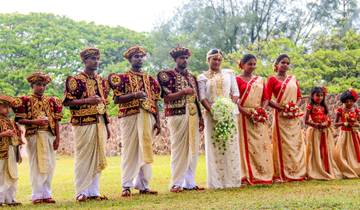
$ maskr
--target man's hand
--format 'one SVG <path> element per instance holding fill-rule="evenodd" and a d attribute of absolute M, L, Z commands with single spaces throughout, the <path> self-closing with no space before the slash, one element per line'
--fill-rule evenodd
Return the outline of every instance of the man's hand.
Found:
<path fill-rule="evenodd" d="M 3 137 L 12 137 L 17 135 L 15 131 L 13 130 L 7 130 L 1 133 L 2 138 Z"/>
<path fill-rule="evenodd" d="M 137 91 L 139 92 L 135 92 L 134 95 L 136 99 L 146 99 L 147 96 L 145 92 L 143 91 Z"/>
<path fill-rule="evenodd" d="M 199 130 L 201 133 L 204 129 L 204 119 L 201 117 L 199 120 Z"/>
<path fill-rule="evenodd" d="M 49 124 L 49 123 L 48 119 L 44 118 L 40 119 L 32 120 L 32 124 L 39 126 L 45 126 Z"/>
<path fill-rule="evenodd" d="M 58 136 L 57 135 L 53 143 L 53 149 L 56 150 L 58 149 L 60 141 L 60 137 Z"/>
<path fill-rule="evenodd" d="M 161 133 L 161 129 L 160 122 L 156 122 L 153 127 L 153 130 L 157 136 L 158 135 Z"/>
<path fill-rule="evenodd" d="M 106 127 L 107 135 L 107 139 L 110 139 L 111 138 L 111 134 L 110 129 L 107 125 Z"/>
<path fill-rule="evenodd" d="M 85 99 L 84 100 L 85 104 L 96 105 L 102 103 L 103 101 L 101 97 L 97 95 L 93 95 L 95 96 L 91 96 Z"/>
<path fill-rule="evenodd" d="M 182 91 L 183 95 L 193 95 L 195 92 L 193 88 L 188 87 L 188 88 L 183 89 Z"/>

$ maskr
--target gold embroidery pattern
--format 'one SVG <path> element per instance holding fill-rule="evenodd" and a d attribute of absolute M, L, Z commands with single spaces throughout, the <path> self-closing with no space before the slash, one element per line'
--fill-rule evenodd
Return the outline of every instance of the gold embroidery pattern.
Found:
<path fill-rule="evenodd" d="M 156 103 L 155 105 L 156 98 L 151 89 L 150 77 L 148 74 L 144 73 L 136 73 L 132 71 L 129 71 L 128 73 L 130 84 L 130 86 L 131 92 L 135 92 L 140 91 L 141 87 L 140 85 L 142 82 L 147 97 L 145 100 L 140 102 L 141 106 L 146 110 L 150 112 L 155 113 L 156 111 Z M 137 101 L 136 99 L 137 103 L 139 103 L 138 99 Z M 140 78 L 141 75 L 141 80 Z"/>
<path fill-rule="evenodd" d="M 96 105 L 92 105 L 87 108 L 83 108 L 78 110 L 71 110 L 71 113 L 73 117 L 81 117 L 89 115 L 93 115 L 100 114 L 98 109 Z"/>
<path fill-rule="evenodd" d="M 132 101 L 125 103 L 120 103 L 119 106 L 120 109 L 124 108 L 128 108 L 137 107 L 140 105 L 138 100 L 132 100 Z"/>
<path fill-rule="evenodd" d="M 14 97 L 11 105 L 14 107 L 19 107 L 22 103 L 21 99 L 17 97 Z"/>
<path fill-rule="evenodd" d="M 87 79 L 86 81 L 86 85 L 87 95 L 88 97 L 96 95 L 96 81 L 92 79 Z"/>
<path fill-rule="evenodd" d="M 26 131 L 25 136 L 33 135 L 38 130 L 46 130 L 51 131 L 54 135 L 55 133 L 56 120 L 60 120 L 62 117 L 62 112 L 56 113 L 61 110 L 61 103 L 60 99 L 53 97 L 43 96 L 40 98 L 34 95 L 30 95 L 25 105 L 28 109 L 27 113 L 16 113 L 16 116 L 21 118 L 28 119 L 33 119 L 48 118 L 49 124 L 44 126 L 26 125 Z"/>
<path fill-rule="evenodd" d="M 80 110 L 71 110 L 71 112 L 72 116 L 77 117 L 84 117 L 89 115 L 104 114 L 106 113 L 106 108 L 107 110 L 106 104 L 105 95 L 101 77 L 95 74 L 95 78 L 91 78 L 82 73 L 81 73 L 76 76 L 76 79 L 81 80 L 86 86 L 86 93 L 83 94 L 83 97 L 88 97 L 96 95 L 98 90 L 100 96 L 103 100 L 103 103 L 96 105 L 84 105 L 80 107 Z"/>
<path fill-rule="evenodd" d="M 110 78 L 111 83 L 115 86 L 120 84 L 121 82 L 121 78 L 116 74 L 112 74 Z"/>
<path fill-rule="evenodd" d="M 256 171 L 257 171 L 259 175 L 264 175 L 265 173 L 265 168 L 264 167 L 260 165 L 256 165 L 255 168 L 256 166 Z"/>
<path fill-rule="evenodd" d="M 174 70 L 173 70 L 175 74 L 175 88 L 176 92 L 178 92 L 187 87 L 189 87 L 189 85 L 186 79 L 179 73 Z M 169 103 L 168 108 L 181 108 L 185 106 L 186 106 L 186 97 L 183 97 L 178 100 L 174 101 L 170 104 Z"/>
<path fill-rule="evenodd" d="M 208 70 L 205 74 L 206 77 L 208 78 L 210 86 L 210 91 L 211 99 L 209 99 L 213 102 L 215 101 L 217 97 L 219 97 L 223 96 L 223 79 L 224 81 L 223 75 L 221 71 L 215 72 Z"/>
<path fill-rule="evenodd" d="M 126 113 L 120 112 L 119 113 L 119 117 L 128 116 L 134 114 L 136 114 L 140 112 L 138 109 L 132 109 L 128 110 Z"/>
<path fill-rule="evenodd" d="M 9 144 L 10 145 L 18 146 L 21 142 L 18 136 L 14 137 L 2 137 L 0 143 L 0 160 L 9 158 L 8 157 Z M 0 116 L 0 132 L 2 132 L 10 129 L 12 130 L 16 129 L 17 130 L 13 121 L 10 119 L 6 117 L 2 116 Z"/>
<path fill-rule="evenodd" d="M 299 170 L 297 165 L 295 164 L 294 164 L 291 166 L 286 167 L 287 172 L 288 170 L 289 175 L 294 176 L 295 176 L 298 171 Z"/>
<path fill-rule="evenodd" d="M 77 90 L 78 86 L 77 88 L 77 82 L 75 78 L 71 77 L 70 77 L 68 82 L 68 86 L 70 91 L 74 91 Z"/>
<path fill-rule="evenodd" d="M 85 117 L 82 121 L 86 123 L 91 122 L 92 122 L 97 119 L 93 117 Z"/>
<path fill-rule="evenodd" d="M 168 82 L 169 81 L 169 77 L 167 73 L 165 72 L 160 72 L 159 75 L 159 79 L 163 82 Z"/>

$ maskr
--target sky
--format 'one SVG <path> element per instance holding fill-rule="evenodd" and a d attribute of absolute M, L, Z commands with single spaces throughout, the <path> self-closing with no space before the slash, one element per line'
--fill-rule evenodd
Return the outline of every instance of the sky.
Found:
<path fill-rule="evenodd" d="M 98 1 L 92 0 L 0 0 L 0 13 L 11 13 L 16 12 L 24 14 L 27 14 L 31 12 L 43 12 L 66 16 L 74 20 L 83 20 L 111 26 L 121 26 L 140 32 L 144 32 L 151 31 L 154 25 L 158 23 L 162 20 L 165 20 L 172 16 L 176 7 L 180 6 L 185 0 L 96 0 Z"/>

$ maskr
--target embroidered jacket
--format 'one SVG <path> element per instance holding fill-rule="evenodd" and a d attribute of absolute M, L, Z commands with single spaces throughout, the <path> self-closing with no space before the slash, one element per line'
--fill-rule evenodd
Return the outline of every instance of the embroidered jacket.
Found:
<path fill-rule="evenodd" d="M 85 125 L 94 124 L 99 122 L 98 115 L 103 115 L 107 125 L 109 121 L 108 115 L 106 110 L 108 102 L 107 98 L 109 90 L 107 81 L 100 76 L 96 74 L 92 77 L 83 72 L 82 72 L 74 76 L 69 76 L 66 81 L 65 90 L 65 94 L 64 103 L 67 101 L 77 99 L 84 99 L 93 96 L 97 95 L 103 99 L 103 103 L 95 105 L 87 105 L 89 104 L 78 106 L 69 106 L 71 114 L 71 121 L 72 125 Z"/>
<path fill-rule="evenodd" d="M 55 131 L 56 121 L 60 121 L 62 117 L 62 104 L 61 100 L 55 97 L 43 96 L 39 98 L 39 97 L 35 95 L 29 96 L 23 96 L 19 97 L 21 103 L 12 107 L 16 116 L 15 121 L 19 121 L 21 119 L 27 119 L 31 120 L 43 118 L 47 118 L 50 124 L 45 126 L 29 125 L 25 125 L 26 129 L 25 136 L 30 136 L 35 134 L 37 130 L 46 130 L 50 131 L 55 136 Z"/>
<path fill-rule="evenodd" d="M 145 92 L 147 96 L 145 100 L 134 99 L 126 103 L 122 103 L 118 104 L 119 108 L 119 118 L 128 116 L 139 113 L 141 108 L 142 108 L 155 115 L 157 111 L 156 101 L 160 99 L 160 88 L 158 82 L 151 76 L 144 72 L 139 72 L 129 71 L 122 74 L 111 73 L 108 77 L 109 86 L 113 91 L 114 98 L 120 96 L 136 92 L 141 91 Z"/>
<path fill-rule="evenodd" d="M 198 84 L 195 76 L 188 72 L 188 70 L 185 74 L 181 74 L 174 69 L 172 70 L 166 70 L 159 72 L 158 76 L 158 80 L 160 84 L 162 92 L 161 93 L 161 97 L 163 98 L 169 94 L 178 92 L 184 89 L 189 87 L 195 89 L 195 99 L 194 103 L 196 104 L 197 111 L 199 116 L 201 117 L 201 111 L 199 101 L 199 93 Z M 179 99 L 171 102 L 164 103 L 165 107 L 165 116 L 182 115 L 186 113 L 186 106 L 188 102 L 187 98 L 188 97 L 184 96 Z"/>
<path fill-rule="evenodd" d="M 21 135 L 20 131 L 15 122 L 9 118 L 2 115 L 0 115 L 0 133 L 1 133 L 8 130 L 16 130 L 16 132 L 17 136 L 13 137 L 4 137 L 0 138 L 0 159 L 6 159 L 8 158 L 8 154 L 9 146 L 11 145 L 16 146 L 21 144 L 21 139 L 20 141 Z"/>

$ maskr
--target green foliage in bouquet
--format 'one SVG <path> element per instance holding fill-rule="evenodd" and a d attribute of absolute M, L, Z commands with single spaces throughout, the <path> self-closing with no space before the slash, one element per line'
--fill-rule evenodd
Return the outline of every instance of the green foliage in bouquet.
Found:
<path fill-rule="evenodd" d="M 226 149 L 227 151 L 227 146 L 228 142 L 232 140 L 236 132 L 236 127 L 235 123 L 236 123 L 233 113 L 233 111 L 236 107 L 236 105 L 230 100 L 232 99 L 218 97 L 212 107 L 211 111 L 215 124 L 212 138 L 214 139 L 213 145 L 223 154 L 225 154 Z"/>

